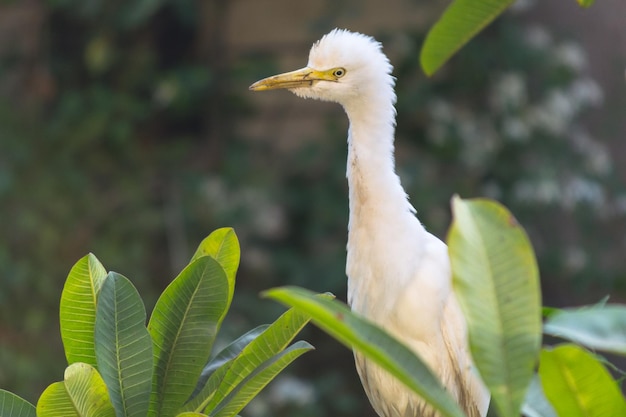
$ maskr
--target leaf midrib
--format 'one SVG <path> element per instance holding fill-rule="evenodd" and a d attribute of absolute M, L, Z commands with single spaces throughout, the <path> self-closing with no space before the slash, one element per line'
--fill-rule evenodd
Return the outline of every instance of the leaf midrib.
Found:
<path fill-rule="evenodd" d="M 487 246 L 483 235 L 475 220 L 474 216 L 470 216 L 472 224 L 481 243 L 479 246 L 481 256 L 485 262 L 489 271 L 491 277 L 495 276 L 491 260 L 487 253 Z M 502 356 L 508 359 L 508 351 L 504 345 L 504 324 L 502 320 L 502 308 L 501 303 L 495 302 L 496 309 L 498 313 L 496 318 L 497 328 L 499 336 L 498 341 L 499 350 L 502 352 Z M 512 404 L 512 392 L 510 388 L 512 379 L 512 375 L 508 366 L 504 366 L 505 379 L 507 382 L 504 386 L 508 400 L 508 405 Z M 487 281 L 492 294 L 496 294 L 494 280 L 492 279 Z M 507 360 L 500 363 L 509 363 Z M 471 212 L 471 208 L 467 210 Z M 493 298 L 497 300 L 497 297 Z"/>
<path fill-rule="evenodd" d="M 163 378 L 164 383 L 160 385 L 159 396 L 160 400 L 158 410 L 161 411 L 163 407 L 163 394 L 167 384 L 164 382 L 169 381 L 167 377 L 169 374 L 174 356 L 174 352 L 176 352 L 176 348 L 179 342 L 180 336 L 186 320 L 194 300 L 208 269 L 208 265 L 204 265 L 203 268 L 200 279 L 198 281 L 190 298 L 188 303 L 180 325 L 177 330 L 176 336 L 170 350 L 164 371 Z"/>

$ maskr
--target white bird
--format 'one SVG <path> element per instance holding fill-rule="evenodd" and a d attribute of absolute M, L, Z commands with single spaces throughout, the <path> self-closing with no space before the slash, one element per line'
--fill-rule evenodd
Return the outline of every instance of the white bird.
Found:
<path fill-rule="evenodd" d="M 466 324 L 451 287 L 451 273 L 446 244 L 426 230 L 417 218 L 395 171 L 394 152 L 395 106 L 394 79 L 390 62 L 382 51 L 382 45 L 369 36 L 336 28 L 312 46 L 306 68 L 262 79 L 249 87 L 255 91 L 288 89 L 300 97 L 336 102 L 342 105 L 349 119 L 347 174 L 349 189 L 349 217 L 347 250 L 348 302 L 353 310 L 378 324 L 412 349 L 430 368 L 469 417 L 486 416 L 490 396 L 474 369 L 468 352 Z M 361 381 L 373 407 L 381 417 L 423 417 L 439 415 L 419 397 L 390 375 L 357 353 L 355 359 Z"/>

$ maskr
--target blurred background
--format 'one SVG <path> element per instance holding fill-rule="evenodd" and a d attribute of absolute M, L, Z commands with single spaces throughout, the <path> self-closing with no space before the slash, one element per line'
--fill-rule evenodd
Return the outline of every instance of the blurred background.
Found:
<path fill-rule="evenodd" d="M 304 66 L 311 43 L 336 26 L 371 34 L 384 43 L 398 79 L 397 169 L 422 222 L 443 239 L 450 221 L 450 196 L 495 198 L 507 205 L 530 234 L 540 262 L 545 305 L 566 306 L 594 303 L 610 293 L 612 302 L 623 302 L 626 295 L 626 165 L 626 101 L 624 73 L 626 66 L 626 3 L 622 0 L 598 0 L 590 10 L 580 9 L 574 0 L 519 1 L 431 79 L 425 78 L 418 65 L 419 51 L 426 32 L 449 2 L 441 0 L 307 0 L 0 0 L 0 386 L 34 401 L 49 383 L 61 379 L 65 363 L 58 328 L 58 306 L 63 283 L 72 265 L 87 252 L 94 252 L 107 269 L 123 273 L 136 284 L 150 312 L 159 293 L 185 264 L 201 239 L 220 226 L 234 226 L 241 242 L 242 259 L 233 306 L 221 333 L 223 343 L 259 324 L 274 320 L 284 308 L 257 295 L 267 287 L 289 284 L 332 293 L 345 300 L 345 249 L 348 211 L 345 172 L 347 118 L 336 104 L 303 101 L 284 91 L 253 95 L 246 87 L 259 78 Z M 299 360 L 242 413 L 246 416 L 374 416 L 359 384 L 349 351 L 311 326 L 301 335 L 318 348 Z"/>

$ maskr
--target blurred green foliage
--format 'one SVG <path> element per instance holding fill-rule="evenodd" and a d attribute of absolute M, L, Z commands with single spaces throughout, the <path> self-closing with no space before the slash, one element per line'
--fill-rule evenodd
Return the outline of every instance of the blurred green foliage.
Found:
<path fill-rule="evenodd" d="M 12 36 L 0 32 L 0 365 L 0 386 L 33 400 L 50 380 L 58 379 L 64 368 L 56 314 L 63 281 L 73 261 L 92 250 L 112 269 L 130 274 L 150 309 L 172 273 L 182 267 L 191 253 L 193 243 L 218 226 L 234 226 L 242 243 L 242 264 L 229 321 L 230 337 L 277 315 L 281 307 L 258 299 L 258 292 L 278 284 L 293 284 L 342 296 L 345 292 L 345 248 L 347 216 L 345 173 L 345 117 L 339 108 L 322 135 L 292 147 L 287 156 L 268 141 L 245 137 L 238 128 L 256 113 L 246 97 L 248 84 L 279 69 L 273 63 L 279 51 L 249 51 L 227 60 L 224 22 L 231 3 L 223 0 L 53 0 L 22 5 L 10 3 L 3 8 L 22 7 L 36 16 Z M 418 59 L 424 32 L 375 34 L 393 54 L 398 80 L 398 170 L 423 223 L 441 237 L 449 226 L 451 195 L 495 197 L 507 205 L 529 232 L 540 259 L 546 304 L 569 305 L 572 295 L 589 303 L 598 294 L 625 290 L 624 268 L 619 265 L 626 241 L 622 237 L 626 199 L 615 177 L 610 151 L 585 128 L 585 113 L 602 103 L 596 83 L 587 76 L 584 54 L 576 44 L 556 40 L 546 29 L 525 27 L 509 14 L 464 48 L 433 80 L 420 75 Z M 356 377 L 351 354 L 312 328 L 305 336 L 318 350 L 293 368 L 297 377 L 277 381 L 247 412 L 251 416 L 373 415 Z M 331 8 L 327 17 L 315 17 L 318 26 L 310 41 L 334 26 Z M 274 134 L 271 123 L 264 124 L 269 139 Z M 35 39 L 24 47 L 22 39 Z"/>
<path fill-rule="evenodd" d="M 626 194 L 615 169 L 619 161 L 615 161 L 607 143 L 592 134 L 586 126 L 587 114 L 598 111 L 604 104 L 604 94 L 598 83 L 589 76 L 585 51 L 575 42 L 558 40 L 545 28 L 520 24 L 504 18 L 468 45 L 442 76 L 429 81 L 416 76 L 416 60 L 407 60 L 397 68 L 400 95 L 398 106 L 399 143 L 409 144 L 398 152 L 400 172 L 404 174 L 410 195 L 431 197 L 439 202 L 422 205 L 416 202 L 421 218 L 442 236 L 450 220 L 440 213 L 453 192 L 466 196 L 483 195 L 497 199 L 509 207 L 530 234 L 538 255 L 548 302 L 566 304 L 573 293 L 590 290 L 599 293 L 625 290 L 624 271 L 620 255 L 626 248 L 620 231 L 624 225 Z M 411 48 L 419 47 L 421 35 L 417 35 Z M 616 132 L 606 129 L 601 133 L 610 136 Z M 408 56 L 416 56 L 417 49 L 412 49 Z M 427 179 L 436 179 L 435 185 Z"/>
<path fill-rule="evenodd" d="M 191 229 L 205 234 L 210 219 L 194 225 L 194 217 L 187 217 L 182 199 L 197 199 L 194 182 L 201 168 L 192 151 L 203 135 L 203 104 L 211 92 L 211 67 L 191 57 L 193 29 L 198 25 L 179 1 L 164 9 L 153 2 L 57 1 L 41 6 L 47 17 L 41 28 L 34 28 L 42 38 L 39 53 L 33 57 L 17 49 L 4 55 L 1 66 L 4 80 L 19 80 L 3 87 L 13 94 L 2 97 L 0 120 L 0 198 L 1 203 L 0 286 L 0 309 L 3 346 L 0 362 L 0 384 L 26 393 L 32 398 L 52 371 L 58 376 L 62 367 L 55 312 L 70 256 L 75 258 L 96 250 L 117 269 L 131 268 L 152 299 L 165 284 L 164 279 L 173 268 L 170 230 L 189 220 Z M 29 70 L 22 62 L 33 58 L 44 87 L 23 82 L 12 75 Z M 190 255 L 184 248 L 181 257 Z"/>

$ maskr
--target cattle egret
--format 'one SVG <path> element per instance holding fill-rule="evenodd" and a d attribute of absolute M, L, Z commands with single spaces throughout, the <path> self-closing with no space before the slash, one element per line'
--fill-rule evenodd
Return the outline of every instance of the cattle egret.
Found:
<path fill-rule="evenodd" d="M 417 218 L 395 171 L 394 154 L 395 105 L 396 98 L 391 64 L 383 52 L 381 44 L 368 36 L 336 28 L 312 46 L 306 68 L 262 79 L 249 87 L 254 91 L 287 89 L 301 97 L 337 102 L 342 105 L 349 119 L 347 170 L 349 190 L 349 217 L 347 250 L 348 302 L 353 310 L 380 325 L 414 351 L 430 368 L 469 417 L 486 416 L 490 396 L 473 368 L 467 345 L 466 324 L 451 287 L 451 274 L 446 244 L 426 230 Z M 356 353 L 355 360 L 361 381 L 373 407 L 381 417 L 439 416 L 434 409 L 389 374 Z"/>

